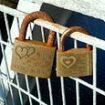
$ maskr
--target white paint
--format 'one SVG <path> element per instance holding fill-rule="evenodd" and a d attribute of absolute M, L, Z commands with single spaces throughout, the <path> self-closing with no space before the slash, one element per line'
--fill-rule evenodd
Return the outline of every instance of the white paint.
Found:
<path fill-rule="evenodd" d="M 41 101 L 41 94 L 39 81 L 38 77 L 35 78 L 37 90 L 39 100 Z M 40 103 L 39 103 L 40 105 L 42 104 Z"/>
<path fill-rule="evenodd" d="M 97 51 L 96 47 L 93 47 L 93 84 L 94 88 L 97 87 Z M 95 90 L 93 90 L 93 105 L 96 105 L 97 103 L 97 94 Z"/>

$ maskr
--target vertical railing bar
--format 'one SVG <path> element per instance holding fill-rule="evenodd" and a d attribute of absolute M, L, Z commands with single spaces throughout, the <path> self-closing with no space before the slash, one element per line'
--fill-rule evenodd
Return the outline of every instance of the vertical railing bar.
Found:
<path fill-rule="evenodd" d="M 48 79 L 48 86 L 50 99 L 50 105 L 53 105 L 53 97 L 51 84 L 51 79 Z"/>
<path fill-rule="evenodd" d="M 26 75 L 25 74 L 26 85 L 28 94 L 30 94 L 30 89 L 28 80 L 28 76 Z M 30 105 L 32 105 L 32 100 L 30 96 L 28 96 L 29 98 Z"/>
<path fill-rule="evenodd" d="M 32 41 L 32 24 L 36 25 L 34 24 L 36 23 L 30 23 L 29 26 L 31 34 L 30 36 L 29 36 Z"/>
<path fill-rule="evenodd" d="M 80 82 L 76 81 L 76 105 L 80 105 L 80 100 L 79 87 L 79 83 Z"/>
<path fill-rule="evenodd" d="M 6 94 L 4 83 L 3 84 L 3 80 L 2 77 L 0 81 L 2 82 L 0 82 L 3 94 L 3 96 L 4 104 L 7 105 Z M 1 67 L 0 70 L 0 76 L 2 76 L 1 71 Z"/>
<path fill-rule="evenodd" d="M 57 33 L 57 45 L 59 49 L 60 47 L 60 35 L 58 31 Z"/>
<path fill-rule="evenodd" d="M 3 47 L 3 44 L 1 42 L 0 46 L 1 44 L 1 48 L 4 59 L 6 68 L 7 70 L 7 75 L 10 80 L 10 77 L 8 69 L 8 63 L 7 63 L 5 51 Z M 0 36 L 1 41 L 2 40 L 2 36 Z"/>
<path fill-rule="evenodd" d="M 10 83 L 9 85 L 10 91 L 13 102 L 13 105 L 15 105 L 15 102 L 14 101 L 12 89 Z"/>
<path fill-rule="evenodd" d="M 66 105 L 65 97 L 65 93 L 64 84 L 64 78 L 62 77 L 60 77 L 61 83 L 61 87 L 62 97 L 63 105 Z"/>
<path fill-rule="evenodd" d="M 6 94 L 4 89 L 5 89 L 4 85 L 2 84 L 4 84 L 2 79 L 0 80 L 1 88 L 3 89 L 1 89 L 3 97 L 3 98 L 5 105 L 7 105 Z"/>
<path fill-rule="evenodd" d="M 5 13 L 3 13 L 5 22 L 6 28 L 7 33 L 9 42 L 12 44 L 12 40 L 11 35 L 9 28 L 9 22 L 8 24 L 7 14 Z"/>
<path fill-rule="evenodd" d="M 49 79 L 47 80 L 48 84 L 49 93 L 50 101 L 50 105 L 53 105 L 53 98 L 51 85 L 51 80 Z M 42 37 L 42 41 L 45 42 L 45 40 L 44 29 L 41 25 L 41 31 Z"/>
<path fill-rule="evenodd" d="M 74 39 L 74 48 L 77 48 L 78 46 L 77 41 L 78 40 Z"/>
<path fill-rule="evenodd" d="M 20 18 L 16 17 L 18 29 L 19 32 L 20 29 L 19 19 Z"/>
<path fill-rule="evenodd" d="M 64 81 L 64 78 L 62 77 L 60 77 L 61 85 L 61 89 L 62 99 L 63 105 L 66 105 L 65 96 Z M 58 50 L 60 47 L 60 35 L 57 31 L 57 40 Z"/>
<path fill-rule="evenodd" d="M 96 47 L 93 47 L 93 87 L 95 88 L 97 85 L 97 76 L 96 72 L 97 68 L 96 70 L 97 66 L 96 67 L 97 63 L 97 51 Z M 96 94 L 96 92 L 93 88 L 93 105 L 96 105 L 97 103 L 96 97 L 97 99 Z"/>
<path fill-rule="evenodd" d="M 23 105 L 23 103 L 22 94 L 20 90 L 18 90 L 19 94 L 20 101 L 21 105 Z M 18 86 L 20 87 L 18 76 L 16 72 L 15 71 L 16 81 Z"/>
<path fill-rule="evenodd" d="M 4 93 L 3 95 L 4 97 L 5 104 L 7 105 L 6 94 L 4 83 L 2 78 L 1 77 L 1 81 L 2 89 Z M 2 72 L 0 67 L 0 76 L 2 77 Z M 0 36 L 0 40 L 2 40 L 2 36 Z M 0 31 L 0 35 L 2 35 L 1 30 Z M 1 44 L 3 43 L 0 43 L 0 46 L 3 46 Z"/>
<path fill-rule="evenodd" d="M 38 77 L 35 78 L 37 90 L 38 97 L 40 101 L 39 105 L 41 105 L 41 94 L 39 81 Z M 30 29 L 31 33 L 30 38 L 32 41 L 32 26 L 30 22 Z M 35 26 L 35 23 L 34 24 Z"/>
<path fill-rule="evenodd" d="M 20 101 L 21 105 L 23 105 L 23 101 L 22 94 L 20 90 L 18 90 L 19 94 Z M 18 76 L 17 72 L 15 72 L 17 85 L 20 87 Z M 20 30 L 19 19 L 20 18 L 16 17 L 18 29 L 18 32 Z"/>
<path fill-rule="evenodd" d="M 41 95 L 40 88 L 39 81 L 38 77 L 35 78 L 36 82 L 37 90 L 39 100 L 41 101 Z M 41 103 L 39 104 L 41 105 Z"/>
<path fill-rule="evenodd" d="M 76 84 L 76 105 L 80 105 L 80 99 L 79 86 L 79 82 L 75 80 Z M 74 48 L 77 48 L 78 47 L 77 40 L 74 39 Z"/>
<path fill-rule="evenodd" d="M 44 30 L 43 26 L 41 26 L 41 30 L 42 36 L 42 41 L 45 42 Z"/>
<path fill-rule="evenodd" d="M 39 102 L 40 100 L 36 97 L 34 95 L 30 94 L 25 90 L 22 88 L 18 86 L 12 82 L 2 77 L 1 76 L 0 79 L 2 78 L 2 79 L 7 81 L 5 82 L 10 84 L 15 88 L 19 90 L 23 93 L 27 95 L 28 96 L 29 96 L 34 100 L 40 103 L 43 105 L 48 105 L 46 103 L 42 101 L 40 102 Z"/>
<path fill-rule="evenodd" d="M 1 43 L 1 47 L 4 59 L 6 67 L 7 73 L 7 79 L 10 80 L 11 80 L 9 73 L 8 64 L 7 65 L 6 55 L 2 44 Z M 10 83 L 9 85 L 10 91 L 13 102 L 13 105 L 15 105 L 15 102 L 14 101 L 12 89 Z"/>
<path fill-rule="evenodd" d="M 50 101 L 50 105 L 53 105 L 53 101 L 52 92 L 51 83 L 50 79 L 46 80 L 48 81 L 48 85 L 49 93 Z M 42 37 L 42 41 L 45 42 L 45 40 L 44 29 L 41 25 L 41 31 Z"/>

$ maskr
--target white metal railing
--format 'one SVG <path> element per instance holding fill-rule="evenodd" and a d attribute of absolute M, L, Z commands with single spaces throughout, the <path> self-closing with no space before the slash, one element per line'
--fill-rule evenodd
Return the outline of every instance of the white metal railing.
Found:
<path fill-rule="evenodd" d="M 18 77 L 17 73 L 15 73 L 16 77 L 16 84 L 12 82 L 12 80 L 10 76 L 8 64 L 6 54 L 3 46 L 10 46 L 12 51 L 12 41 L 10 32 L 8 23 L 7 14 L 8 14 L 14 17 L 19 18 L 23 18 L 26 14 L 22 12 L 2 5 L 0 5 L 0 11 L 3 12 L 6 26 L 6 28 L 9 40 L 8 41 L 8 42 L 3 41 L 1 37 L 0 42 L 0 43 L 2 51 L 5 64 L 7 72 L 6 78 L 5 79 L 1 71 L 0 76 L 0 81 L 5 81 L 7 83 L 11 94 L 13 105 L 15 105 L 13 93 L 13 91 L 11 87 L 13 87 L 17 89 L 19 93 L 19 97 L 20 99 L 21 105 L 23 105 L 22 93 L 23 93 L 28 96 L 30 105 L 32 105 L 32 99 L 36 101 L 41 105 L 47 105 L 47 103 L 43 102 L 41 98 L 41 92 L 40 87 L 39 78 L 36 77 L 35 79 L 37 88 L 38 96 L 38 97 L 35 96 L 31 94 L 29 86 L 28 76 L 26 75 L 25 74 L 25 78 L 27 90 L 22 89 L 20 86 Z M 96 74 L 97 67 L 96 69 L 97 59 L 97 48 L 99 48 L 103 50 L 105 50 L 105 41 L 101 39 L 94 37 L 90 35 L 86 35 L 82 33 L 78 32 L 75 32 L 71 34 L 70 37 L 74 39 L 74 46 L 77 47 L 77 40 L 81 41 L 82 42 L 87 43 L 93 46 L 93 84 L 91 84 L 79 78 L 68 77 L 71 79 L 75 81 L 76 85 L 76 105 L 80 105 L 80 99 L 79 84 L 81 84 L 87 87 L 88 88 L 93 90 L 93 105 L 96 105 L 96 92 L 101 94 L 105 96 L 105 91 L 97 87 L 97 78 Z M 41 19 L 38 19 L 33 22 L 41 27 L 42 37 L 43 39 L 41 40 L 45 41 L 44 36 L 43 27 L 50 29 L 56 32 L 58 45 L 59 48 L 59 43 L 60 37 L 59 33 L 63 33 L 65 31 L 66 27 L 53 23 L 51 23 Z M 62 105 L 66 105 L 66 101 L 64 79 L 63 77 L 60 78 L 61 86 L 62 104 Z M 53 102 L 53 96 L 51 83 L 51 79 L 49 79 L 47 80 L 48 86 L 49 95 L 50 105 L 54 105 Z M 8 105 L 8 103 L 6 103 L 6 94 L 4 90 L 4 100 L 6 105 Z M 4 87 L 1 89 L 5 89 L 4 82 L 3 82 L 0 84 Z M 1 65 L 0 68 L 1 70 Z M 32 30 L 31 28 L 30 30 Z M 30 36 L 31 38 L 31 35 Z"/>

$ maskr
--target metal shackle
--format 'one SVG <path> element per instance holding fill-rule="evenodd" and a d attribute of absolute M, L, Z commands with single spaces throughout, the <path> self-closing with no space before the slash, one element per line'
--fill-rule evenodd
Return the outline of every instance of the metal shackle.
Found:
<path fill-rule="evenodd" d="M 35 12 L 29 13 L 29 14 L 24 17 L 26 18 L 24 18 L 22 23 L 21 26 L 20 30 L 19 31 L 19 37 L 15 39 L 17 39 L 23 41 L 24 41 L 26 37 L 26 32 L 28 31 L 26 31 L 28 26 L 30 22 L 34 21 L 36 19 L 43 19 L 50 22 L 54 22 L 52 18 L 46 13 L 41 11 L 37 11 Z M 53 44 L 55 37 L 55 32 L 51 31 L 49 31 L 48 39 L 47 44 L 47 46 L 52 47 L 53 45 Z"/>
<path fill-rule="evenodd" d="M 59 50 L 62 51 L 66 50 L 64 48 L 64 44 L 65 38 L 74 32 L 79 32 L 87 34 L 89 34 L 84 28 L 77 26 L 72 26 L 74 27 L 70 27 L 64 31 L 61 37 L 60 48 Z M 91 49 L 91 46 L 87 44 L 86 43 L 86 48 L 89 49 Z"/>

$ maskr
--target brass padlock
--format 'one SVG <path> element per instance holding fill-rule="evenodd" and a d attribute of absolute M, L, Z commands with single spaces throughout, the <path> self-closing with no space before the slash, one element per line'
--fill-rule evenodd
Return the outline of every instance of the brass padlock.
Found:
<path fill-rule="evenodd" d="M 19 73 L 26 74 L 30 76 L 34 76 L 39 77 L 46 78 L 50 77 L 52 68 L 53 62 L 55 51 L 55 47 L 53 47 L 53 43 L 55 38 L 55 33 L 52 31 L 49 32 L 48 39 L 47 43 L 45 43 L 38 41 L 29 40 L 25 39 L 26 35 L 26 31 L 29 23 L 34 20 L 40 18 L 48 21 L 53 22 L 52 18 L 47 14 L 45 12 L 37 11 L 38 12 L 34 12 L 27 15 L 26 16 L 23 21 L 21 25 L 20 31 L 19 33 L 19 37 L 15 39 L 15 43 L 14 44 L 12 58 L 11 68 L 14 72 L 15 71 Z"/>
<path fill-rule="evenodd" d="M 61 37 L 61 45 L 59 50 L 58 48 L 57 55 L 57 76 L 61 76 L 66 77 L 71 76 L 76 77 L 85 76 L 92 75 L 92 49 L 90 45 L 86 45 L 86 48 L 73 48 L 66 51 L 64 51 L 64 41 L 65 37 L 66 37 L 72 33 L 78 31 L 76 32 L 81 32 L 87 34 L 88 34 L 86 30 L 81 27 L 75 26 L 70 28 L 69 28 L 65 31 Z"/>

